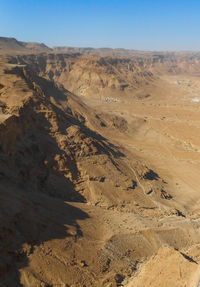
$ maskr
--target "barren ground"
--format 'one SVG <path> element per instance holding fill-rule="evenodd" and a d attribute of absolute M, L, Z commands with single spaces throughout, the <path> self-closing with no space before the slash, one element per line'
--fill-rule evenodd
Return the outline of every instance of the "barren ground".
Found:
<path fill-rule="evenodd" d="M 200 201 L 199 197 L 200 139 L 200 82 L 197 72 L 199 63 L 192 72 L 168 72 L 161 64 L 155 67 L 149 64 L 149 60 L 133 59 L 99 58 L 95 56 L 44 54 L 46 55 L 17 55 L 0 58 L 0 206 L 1 229 L 0 240 L 0 286 L 63 286 L 78 287 L 91 286 L 114 287 L 118 286 L 137 287 L 149 286 L 178 287 L 190 287 L 197 286 L 200 279 Z M 183 61 L 179 59 L 179 68 L 187 64 L 187 56 Z"/>

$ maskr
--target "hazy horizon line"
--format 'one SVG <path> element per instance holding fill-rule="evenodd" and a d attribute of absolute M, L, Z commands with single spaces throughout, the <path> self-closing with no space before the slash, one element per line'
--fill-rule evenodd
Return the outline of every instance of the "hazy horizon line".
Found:
<path fill-rule="evenodd" d="M 97 47 L 89 45 L 81 46 L 63 44 L 61 45 L 51 45 L 45 42 L 38 41 L 34 41 L 20 40 L 16 37 L 10 36 L 0 36 L 0 38 L 14 39 L 15 40 L 19 42 L 32 43 L 43 44 L 49 48 L 53 49 L 58 48 L 66 48 L 64 47 L 71 48 L 92 49 L 104 49 L 119 50 L 123 50 L 141 52 L 182 52 L 200 52 L 200 49 L 182 49 L 184 50 L 178 49 L 169 49 L 171 48 L 165 49 L 152 49 L 134 48 L 117 47 L 105 46 L 99 46 Z"/>

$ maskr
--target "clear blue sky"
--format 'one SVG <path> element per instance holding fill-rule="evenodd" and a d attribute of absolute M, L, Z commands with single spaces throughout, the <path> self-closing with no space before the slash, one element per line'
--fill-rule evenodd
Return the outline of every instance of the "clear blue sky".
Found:
<path fill-rule="evenodd" d="M 0 36 L 10 37 L 14 37 L 22 41 L 32 41 L 43 42 L 50 46 L 60 45 L 89 47 L 120 47 L 133 49 L 154 50 L 200 50 L 200 0 L 94 0 L 9 0 L 0 0 Z"/>

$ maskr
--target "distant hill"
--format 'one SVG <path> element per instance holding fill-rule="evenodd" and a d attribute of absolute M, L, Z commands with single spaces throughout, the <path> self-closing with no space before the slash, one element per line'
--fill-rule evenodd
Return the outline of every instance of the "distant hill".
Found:
<path fill-rule="evenodd" d="M 0 37 L 0 54 L 25 54 L 44 53 L 67 54 L 74 54 L 91 55 L 103 57 L 120 57 L 124 58 L 147 57 L 157 56 L 156 57 L 171 56 L 175 57 L 179 56 L 190 57 L 199 56 L 199 52 L 189 51 L 143 51 L 131 49 L 117 48 L 105 48 L 107 47 L 102 48 L 82 47 L 57 46 L 51 48 L 43 43 L 18 41 L 18 40 L 14 38 L 4 37 Z"/>
<path fill-rule="evenodd" d="M 78 53 L 88 55 L 104 56 L 113 57 L 126 57 L 130 58 L 133 57 L 137 57 L 158 56 L 158 55 L 165 56 L 188 56 L 199 55 L 199 52 L 189 51 L 152 51 L 144 50 L 146 51 L 132 49 L 116 48 L 102 48 L 82 47 L 78 47 L 60 46 L 56 46 L 58 47 L 53 47 L 53 51 L 59 53 L 67 53 L 76 54 Z"/>
<path fill-rule="evenodd" d="M 57 47 L 53 47 L 54 51 L 62 53 L 77 53 L 89 55 L 106 56 L 129 56 L 140 55 L 152 53 L 152 52 L 145 51 L 131 50 L 120 48 L 101 48 L 83 47 L 72 47 L 64 46 L 61 46 Z"/>
<path fill-rule="evenodd" d="M 48 47 L 44 44 L 43 43 L 27 42 L 29 43 L 25 42 L 19 41 L 14 38 L 0 37 L 0 53 L 19 52 L 25 52 L 23 53 L 30 52 L 48 52 L 52 50 L 52 49 Z"/>

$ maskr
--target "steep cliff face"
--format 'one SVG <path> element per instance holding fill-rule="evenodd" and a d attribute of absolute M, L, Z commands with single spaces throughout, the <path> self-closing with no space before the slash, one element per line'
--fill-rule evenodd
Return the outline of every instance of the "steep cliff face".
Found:
<path fill-rule="evenodd" d="M 59 89 L 53 82 L 37 76 L 29 67 L 21 66 L 8 66 L 5 72 L 9 80 L 7 86 L 12 79 L 18 79 L 18 86 L 24 87 L 25 93 L 21 90 L 21 97 L 17 99 L 15 93 L 9 96 L 9 101 L 7 101 L 7 90 L 6 81 L 4 81 L 4 87 L 1 92 L 3 104 L 6 105 L 6 112 L 1 114 L 5 116 L 0 127 L 0 135 L 2 166 L 2 177 L 8 178 L 19 185 L 36 192 L 41 191 L 50 195 L 70 200 L 86 201 L 98 205 L 121 207 L 137 211 L 138 207 L 132 204 L 134 200 L 155 205 L 145 194 L 140 194 L 140 188 L 137 183 L 136 174 L 134 174 L 124 158 L 125 154 L 113 144 L 106 140 L 100 133 L 107 128 L 100 118 L 74 95 L 63 88 Z M 117 132 L 121 125 L 121 121 L 116 118 L 113 126 Z M 142 162 L 136 161 L 137 167 L 148 172 L 148 168 L 142 166 Z M 157 188 L 162 190 L 162 182 L 157 181 Z"/>
<path fill-rule="evenodd" d="M 70 91 L 80 96 L 83 96 L 97 98 L 112 95 L 120 95 L 131 92 L 141 84 L 145 84 L 152 80 L 153 76 L 152 72 L 143 69 L 137 64 L 137 60 L 135 63 L 129 59 L 104 58 L 93 56 L 89 57 L 78 54 L 50 54 L 38 56 L 36 55 L 19 56 L 14 59 L 11 59 L 12 62 L 31 65 L 39 75 L 62 85 Z"/>
<path fill-rule="evenodd" d="M 136 56 L 127 58 L 123 57 L 102 57 L 93 55 L 89 56 L 76 53 L 68 54 L 61 54 L 51 53 L 53 54 L 39 55 L 22 55 L 10 59 L 11 62 L 21 64 L 29 64 L 39 75 L 56 83 L 62 84 L 68 90 L 80 96 L 102 99 L 110 96 L 114 98 L 123 97 L 127 95 L 133 96 L 137 89 L 153 84 L 158 77 L 163 74 L 167 74 L 171 75 L 176 74 L 182 74 L 189 73 L 194 74 L 198 73 L 199 59 L 199 55 L 190 55 L 158 54 L 148 54 L 145 56 Z"/>

